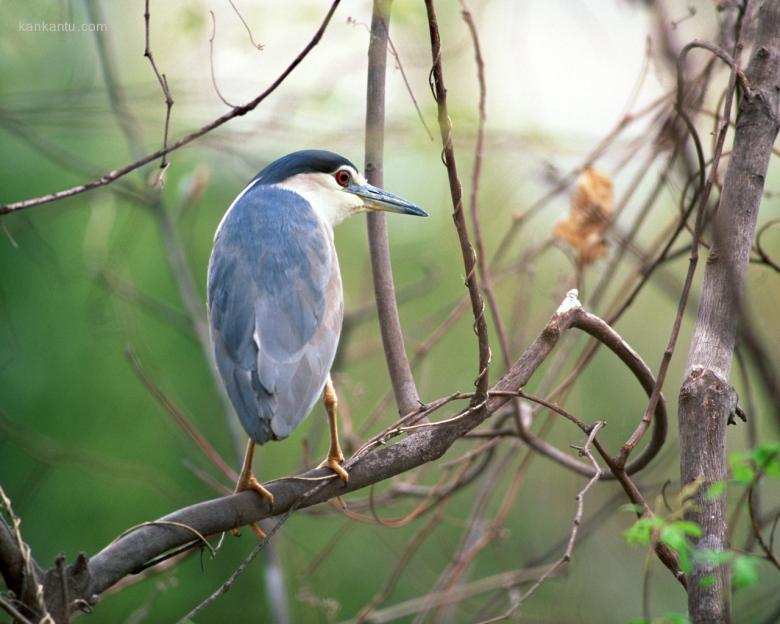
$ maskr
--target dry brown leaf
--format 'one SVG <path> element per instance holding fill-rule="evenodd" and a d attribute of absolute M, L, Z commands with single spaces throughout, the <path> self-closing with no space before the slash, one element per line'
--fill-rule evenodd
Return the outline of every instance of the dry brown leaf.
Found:
<path fill-rule="evenodd" d="M 556 223 L 553 232 L 556 238 L 568 244 L 577 254 L 578 263 L 582 266 L 587 265 L 602 257 L 606 252 L 605 231 L 610 224 L 613 212 L 613 185 L 610 177 L 592 168 L 587 168 L 581 173 L 571 197 L 571 206 L 568 215 Z"/>

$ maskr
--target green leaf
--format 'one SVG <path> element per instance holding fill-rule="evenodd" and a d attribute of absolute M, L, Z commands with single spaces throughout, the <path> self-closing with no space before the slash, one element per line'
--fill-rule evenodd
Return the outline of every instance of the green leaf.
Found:
<path fill-rule="evenodd" d="M 722 496 L 726 488 L 725 481 L 720 480 L 712 483 L 707 490 L 705 494 L 705 499 L 709 501 L 714 500 Z"/>
<path fill-rule="evenodd" d="M 619 510 L 622 511 L 629 511 L 635 513 L 641 513 L 644 508 L 640 505 L 636 504 L 628 504 L 620 505 Z"/>
<path fill-rule="evenodd" d="M 701 537 L 703 533 L 701 527 L 696 522 L 690 521 L 676 521 L 670 525 L 682 533 L 689 536 L 697 537 Z"/>
<path fill-rule="evenodd" d="M 686 573 L 690 573 L 691 567 L 689 553 L 691 547 L 684 529 L 675 525 L 681 524 L 679 523 L 672 523 L 663 528 L 660 533 L 660 541 L 664 543 L 674 550 L 678 555 L 681 569 Z"/>
<path fill-rule="evenodd" d="M 705 588 L 710 587 L 714 585 L 716 581 L 716 577 L 713 575 L 705 575 L 700 580 L 700 587 Z"/>
<path fill-rule="evenodd" d="M 739 555 L 734 560 L 732 568 L 732 577 L 734 588 L 737 589 L 755 584 L 759 581 L 758 564 L 759 560 L 755 557 L 743 555 Z"/>
<path fill-rule="evenodd" d="M 660 529 L 667 523 L 661 518 L 655 516 L 651 518 L 645 517 L 639 519 L 629 528 L 623 534 L 628 544 L 648 545 L 650 543 L 654 529 Z"/>
<path fill-rule="evenodd" d="M 774 477 L 780 476 L 780 442 L 776 443 L 766 443 L 758 446 L 750 452 L 751 457 L 755 463 L 767 476 Z"/>
<path fill-rule="evenodd" d="M 713 565 L 721 565 L 730 562 L 734 557 L 734 553 L 728 550 L 720 551 L 704 548 L 694 550 L 693 556 L 696 561 Z"/>
<path fill-rule="evenodd" d="M 733 462 L 731 465 L 732 479 L 737 483 L 743 485 L 750 485 L 753 481 L 755 474 L 753 467 L 748 462 L 741 458 L 738 462 Z"/>

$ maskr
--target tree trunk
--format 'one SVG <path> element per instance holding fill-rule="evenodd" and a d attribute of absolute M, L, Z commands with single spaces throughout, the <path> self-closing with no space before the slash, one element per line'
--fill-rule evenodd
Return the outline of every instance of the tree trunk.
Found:
<path fill-rule="evenodd" d="M 736 406 L 736 394 L 728 381 L 734 349 L 737 323 L 740 317 L 742 293 L 769 161 L 778 131 L 778 104 L 780 100 L 780 0 L 766 0 L 757 14 L 758 30 L 751 59 L 746 72 L 749 88 L 743 91 L 739 104 L 734 141 L 719 206 L 713 222 L 713 242 L 705 269 L 701 300 L 689 354 L 685 378 L 679 395 L 679 427 L 682 487 L 696 482 L 701 483 L 687 517 L 700 525 L 703 532 L 696 548 L 724 551 L 729 547 L 725 494 L 710 501 L 705 495 L 710 484 L 727 478 L 725 440 L 727 418 Z M 689 584 L 689 613 L 693 623 L 730 622 L 730 575 L 727 567 L 698 562 L 693 570 Z"/>

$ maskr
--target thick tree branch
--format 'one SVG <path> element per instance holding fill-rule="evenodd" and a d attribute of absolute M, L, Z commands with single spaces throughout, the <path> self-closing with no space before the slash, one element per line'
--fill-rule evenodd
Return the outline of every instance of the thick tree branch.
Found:
<path fill-rule="evenodd" d="M 710 484 L 726 478 L 725 436 L 727 419 L 736 405 L 736 395 L 728 381 L 740 311 L 740 302 L 768 165 L 780 123 L 777 116 L 780 99 L 780 1 L 766 0 L 760 9 L 757 19 L 758 27 L 752 57 L 745 73 L 749 87 L 741 95 L 733 145 L 720 202 L 713 223 L 713 242 L 705 271 L 698 317 L 691 343 L 685 378 L 680 392 L 679 423 L 682 487 L 698 482 L 702 484 L 687 516 L 702 526 L 703 534 L 697 547 L 720 551 L 728 549 L 728 534 L 725 493 L 714 500 L 705 495 Z M 692 573 L 689 596 L 689 610 L 693 622 L 728 622 L 730 618 L 730 592 L 728 569 L 700 563 Z M 701 583 L 704 577 L 713 577 L 714 583 Z"/>
<path fill-rule="evenodd" d="M 269 517 L 282 515 L 293 509 L 304 508 L 393 477 L 441 457 L 455 441 L 476 427 L 518 393 L 547 357 L 566 330 L 584 323 L 592 316 L 585 312 L 572 291 L 536 339 L 488 394 L 482 404 L 473 405 L 456 416 L 437 423 L 427 423 L 410 427 L 396 426 L 359 451 L 345 464 L 351 476 L 347 485 L 321 469 L 265 484 L 275 497 L 273 511 L 254 492 L 245 492 L 199 503 L 172 513 L 154 523 L 148 523 L 123 535 L 87 561 L 80 559 L 65 570 L 68 592 L 71 602 L 91 601 L 127 575 L 143 571 L 151 560 L 159 561 L 164 554 L 186 545 L 197 546 L 201 540 L 193 540 L 193 531 L 206 536 L 213 535 Z M 62 581 L 56 569 L 46 572 L 47 579 Z M 405 433 L 409 435 L 394 444 L 389 442 Z M 46 583 L 48 598 L 50 586 L 55 586 L 54 581 Z"/>

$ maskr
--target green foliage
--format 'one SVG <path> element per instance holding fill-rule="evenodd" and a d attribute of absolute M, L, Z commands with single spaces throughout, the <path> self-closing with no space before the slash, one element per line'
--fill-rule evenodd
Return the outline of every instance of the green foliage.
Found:
<path fill-rule="evenodd" d="M 758 565 L 761 560 L 759 558 L 747 555 L 739 555 L 735 557 L 732 567 L 732 582 L 735 589 L 739 589 L 756 584 L 759 580 Z"/>
<path fill-rule="evenodd" d="M 701 537 L 702 529 L 697 523 L 684 520 L 671 520 L 657 516 L 639 518 L 624 534 L 627 544 L 651 547 L 655 541 L 665 544 L 678 555 L 680 567 L 688 575 L 692 570 L 692 562 L 714 567 L 731 564 L 733 587 L 737 589 L 754 585 L 760 580 L 758 564 L 762 559 L 749 555 L 741 555 L 729 550 L 721 551 L 704 548 L 695 548 L 690 539 Z M 712 586 L 716 580 L 715 575 L 710 574 L 702 577 L 699 584 L 703 587 Z M 673 620 L 655 619 L 651 622 L 682 621 L 688 620 Z M 644 622 L 647 620 L 639 619 L 632 622 Z"/>
<path fill-rule="evenodd" d="M 729 464 L 733 482 L 740 485 L 751 485 L 755 476 L 755 471 L 749 460 L 749 453 L 734 453 L 729 458 Z"/>
<path fill-rule="evenodd" d="M 624 533 L 624 537 L 629 545 L 637 545 L 646 546 L 650 544 L 654 531 L 660 529 L 665 525 L 665 521 L 661 518 L 657 516 L 645 517 L 640 518 L 628 529 Z"/>
<path fill-rule="evenodd" d="M 695 551 L 694 558 L 697 562 L 704 563 L 711 565 L 721 565 L 727 563 L 733 559 L 734 555 L 731 551 L 718 551 L 711 549 L 702 548 Z"/>
<path fill-rule="evenodd" d="M 709 487 L 705 493 L 704 498 L 709 501 L 714 500 L 718 498 L 723 495 L 726 489 L 726 482 L 722 480 L 719 480 L 712 483 Z"/>
<path fill-rule="evenodd" d="M 678 520 L 670 521 L 657 515 L 650 517 L 643 517 L 639 519 L 628 529 L 623 533 L 628 544 L 633 545 L 650 546 L 656 539 L 668 546 L 677 553 L 682 571 L 689 573 L 691 569 L 690 561 L 692 550 L 692 546 L 689 540 L 690 537 L 700 537 L 702 533 L 700 526 L 692 521 Z"/>
<path fill-rule="evenodd" d="M 765 443 L 758 446 L 750 451 L 751 456 L 753 460 L 762 470 L 765 475 L 774 478 L 780 477 L 780 442 L 774 442 L 772 443 Z"/>
<path fill-rule="evenodd" d="M 691 569 L 689 553 L 690 555 L 691 547 L 688 537 L 699 537 L 703 534 L 699 525 L 693 522 L 687 521 L 676 521 L 668 524 L 661 529 L 660 534 L 660 541 L 670 547 L 678 554 L 680 565 L 684 572 L 689 573 Z"/>
<path fill-rule="evenodd" d="M 750 485 L 757 479 L 757 470 L 762 474 L 771 478 L 780 478 L 780 441 L 762 444 L 745 452 L 738 452 L 730 454 L 729 461 L 732 477 L 732 481 L 740 485 Z"/>

